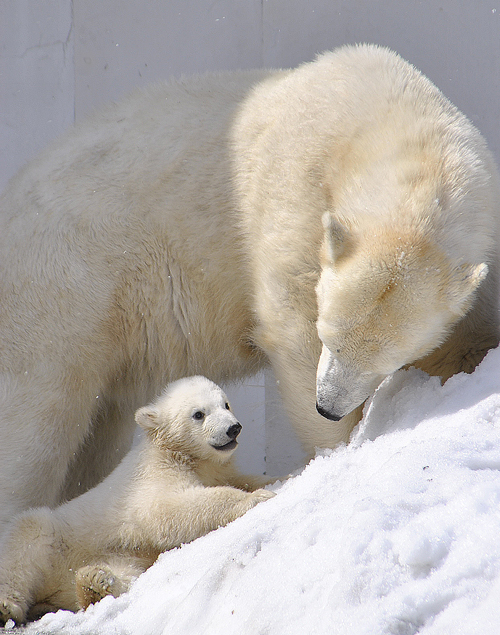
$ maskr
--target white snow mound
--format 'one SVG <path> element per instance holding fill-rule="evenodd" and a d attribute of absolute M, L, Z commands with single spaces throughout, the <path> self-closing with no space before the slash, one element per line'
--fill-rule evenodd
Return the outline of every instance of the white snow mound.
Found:
<path fill-rule="evenodd" d="M 365 416 L 353 434 L 351 445 L 321 453 L 299 474 L 274 487 L 278 496 L 260 505 L 230 525 L 160 557 L 155 565 L 139 578 L 129 593 L 117 599 L 108 598 L 78 615 L 63 611 L 46 616 L 26 630 L 26 634 L 131 635 L 414 635 L 498 635 L 500 627 L 500 350 L 491 351 L 473 375 L 457 375 L 443 385 L 418 370 L 399 371 L 384 381 L 366 407 Z"/>

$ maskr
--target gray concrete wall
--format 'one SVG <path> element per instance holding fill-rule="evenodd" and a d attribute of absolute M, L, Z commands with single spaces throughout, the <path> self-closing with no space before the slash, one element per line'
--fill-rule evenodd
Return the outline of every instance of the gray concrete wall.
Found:
<path fill-rule="evenodd" d="M 483 133 L 500 161 L 500 0 L 292 0 L 1 0 L 0 5 L 0 187 L 27 160 L 57 134 L 107 100 L 117 99 L 136 87 L 152 81 L 191 72 L 256 67 L 288 67 L 314 58 L 317 53 L 346 43 L 371 42 L 391 47 L 427 74 L 460 109 L 464 111 Z M 229 388 L 244 427 L 239 460 L 245 469 L 282 474 L 300 463 L 300 452 L 294 436 L 288 432 L 272 377 L 260 375 L 241 388 Z"/>

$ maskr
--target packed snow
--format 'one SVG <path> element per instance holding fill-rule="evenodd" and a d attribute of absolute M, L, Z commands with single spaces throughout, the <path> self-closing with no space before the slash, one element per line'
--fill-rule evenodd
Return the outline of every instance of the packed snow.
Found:
<path fill-rule="evenodd" d="M 366 406 L 364 418 L 353 433 L 351 444 L 332 451 L 323 451 L 300 472 L 273 487 L 277 495 L 233 523 L 187 545 L 162 555 L 154 566 L 137 580 L 129 593 L 117 599 L 109 597 L 84 612 L 50 614 L 24 631 L 28 634 L 157 635 L 383 635 L 497 635 L 500 628 L 500 350 L 491 351 L 473 375 L 457 375 L 441 386 L 439 380 L 414 369 L 399 371 L 384 381 Z"/>

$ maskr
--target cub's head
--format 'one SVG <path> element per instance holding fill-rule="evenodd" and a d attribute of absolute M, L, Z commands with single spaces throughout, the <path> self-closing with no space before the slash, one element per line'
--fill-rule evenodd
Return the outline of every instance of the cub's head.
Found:
<path fill-rule="evenodd" d="M 195 459 L 208 459 L 223 463 L 228 461 L 237 446 L 236 439 L 241 430 L 241 426 L 231 411 L 226 395 L 218 386 L 203 376 L 195 376 L 176 381 L 168 385 L 158 399 L 151 404 L 138 410 L 135 417 L 137 422 L 157 444 L 174 451 L 178 451 Z"/>
<path fill-rule="evenodd" d="M 444 252 L 426 237 L 426 232 L 379 230 L 358 239 L 355 231 L 344 227 L 326 213 L 323 219 L 325 235 L 322 251 L 322 271 L 317 288 L 318 313 L 317 330 L 323 346 L 317 370 L 317 408 L 320 414 L 332 420 L 338 420 L 360 405 L 376 388 L 385 377 L 398 369 L 423 357 L 444 342 L 453 326 L 471 307 L 476 290 L 489 271 L 486 264 L 464 264 L 453 267 Z"/>

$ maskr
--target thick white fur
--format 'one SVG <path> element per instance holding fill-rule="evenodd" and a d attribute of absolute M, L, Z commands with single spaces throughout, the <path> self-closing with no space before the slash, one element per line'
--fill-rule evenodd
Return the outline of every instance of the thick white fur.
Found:
<path fill-rule="evenodd" d="M 83 608 L 109 594 L 118 595 L 128 588 L 131 580 L 150 566 L 161 552 L 191 541 L 234 520 L 259 503 L 273 496 L 272 492 L 259 488 L 266 482 L 263 478 L 240 475 L 233 465 L 231 457 L 237 444 L 235 439 L 241 427 L 232 413 L 223 390 L 206 378 L 198 376 L 180 380 L 169 385 L 154 403 L 137 411 L 136 420 L 145 430 L 144 438 L 106 479 L 93 489 L 53 510 L 45 507 L 25 511 L 13 520 L 6 534 L 0 554 L 0 621 L 11 619 L 19 623 L 51 610 Z"/>
<path fill-rule="evenodd" d="M 71 131 L 15 177 L 1 200 L 0 253 L 0 513 L 3 518 L 37 503 L 53 505 L 94 485 L 115 466 L 131 442 L 134 410 L 166 382 L 187 375 L 201 373 L 220 383 L 250 374 L 270 360 L 290 416 L 308 452 L 347 441 L 360 409 L 334 423 L 316 414 L 316 397 L 324 414 L 335 419 L 360 403 L 385 373 L 410 362 L 442 377 L 474 368 L 487 349 L 497 344 L 498 214 L 500 196 L 496 168 L 480 134 L 426 78 L 391 51 L 371 46 L 340 48 L 292 71 L 258 71 L 204 76 L 157 86 L 135 94 Z M 323 345 L 323 352 L 316 396 L 316 371 Z M 407 284 L 407 293 L 391 293 Z"/>

